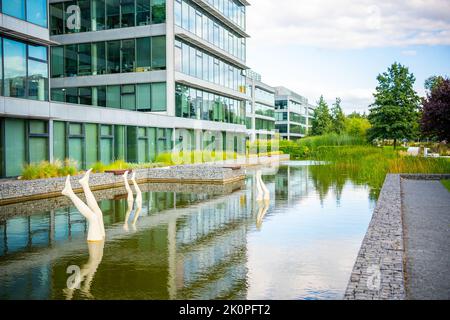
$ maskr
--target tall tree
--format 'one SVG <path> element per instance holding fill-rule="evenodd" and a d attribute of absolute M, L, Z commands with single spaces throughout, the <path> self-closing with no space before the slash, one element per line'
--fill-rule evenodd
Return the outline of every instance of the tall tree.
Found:
<path fill-rule="evenodd" d="M 435 88 L 439 86 L 445 79 L 441 76 L 432 76 L 427 79 L 426 80 L 424 86 L 427 91 L 430 92 Z"/>
<path fill-rule="evenodd" d="M 345 123 L 346 117 L 341 107 L 341 100 L 340 98 L 336 98 L 336 100 L 331 109 L 332 123 L 333 131 L 339 134 L 343 133 L 345 129 Z"/>
<path fill-rule="evenodd" d="M 428 136 L 437 138 L 440 140 L 445 140 L 450 141 L 450 79 L 443 79 L 427 93 L 427 97 L 423 102 L 423 109 L 421 123 L 421 128 L 423 133 Z"/>
<path fill-rule="evenodd" d="M 415 76 L 409 72 L 408 68 L 398 63 L 394 63 L 385 73 L 377 75 L 378 85 L 374 94 L 375 102 L 369 107 L 370 111 L 368 118 L 372 126 L 368 131 L 369 139 L 390 139 L 394 140 L 394 148 L 396 148 L 397 141 L 401 139 L 412 139 L 416 137 L 418 133 L 420 99 L 413 87 L 415 80 Z"/>
<path fill-rule="evenodd" d="M 329 108 L 322 95 L 317 103 L 318 104 L 314 111 L 312 122 L 311 135 L 322 135 L 328 133 L 332 131 L 332 118 L 330 114 Z"/>

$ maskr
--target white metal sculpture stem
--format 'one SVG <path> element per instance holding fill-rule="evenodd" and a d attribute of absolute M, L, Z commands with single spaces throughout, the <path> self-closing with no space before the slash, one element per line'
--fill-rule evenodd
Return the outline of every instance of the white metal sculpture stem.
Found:
<path fill-rule="evenodd" d="M 96 214 L 99 221 L 102 232 L 103 237 L 105 238 L 105 230 L 104 225 L 103 214 L 89 186 L 89 179 L 92 168 L 85 173 L 85 174 L 83 178 L 79 180 L 79 182 L 83 189 L 87 202 L 88 207 Z"/>
<path fill-rule="evenodd" d="M 142 209 L 142 193 L 136 181 L 135 176 L 135 172 L 132 173 L 132 177 L 131 179 L 136 192 L 136 196 L 135 200 L 136 206 L 135 212 L 133 220 L 133 225 L 135 225 Z"/>
<path fill-rule="evenodd" d="M 132 190 L 128 182 L 128 171 L 126 171 L 123 176 L 125 187 L 127 191 L 127 208 L 124 225 L 124 228 L 127 232 L 128 230 L 128 222 L 133 206 L 134 201 L 133 194 Z"/>
<path fill-rule="evenodd" d="M 69 197 L 80 213 L 87 219 L 88 223 L 88 232 L 87 241 L 102 241 L 104 240 L 101 226 L 96 214 L 76 195 L 73 190 L 71 186 L 70 179 L 70 174 L 66 180 L 64 188 L 61 193 L 66 196 Z"/>

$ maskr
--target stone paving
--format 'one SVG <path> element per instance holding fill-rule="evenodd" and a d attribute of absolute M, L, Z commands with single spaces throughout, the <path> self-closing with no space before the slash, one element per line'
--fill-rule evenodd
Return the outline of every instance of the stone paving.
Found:
<path fill-rule="evenodd" d="M 446 300 L 450 299 L 450 192 L 438 181 L 425 181 L 402 179 L 403 209 L 405 242 L 406 288 L 407 298 L 416 300 L 431 299 L 439 299 Z"/>

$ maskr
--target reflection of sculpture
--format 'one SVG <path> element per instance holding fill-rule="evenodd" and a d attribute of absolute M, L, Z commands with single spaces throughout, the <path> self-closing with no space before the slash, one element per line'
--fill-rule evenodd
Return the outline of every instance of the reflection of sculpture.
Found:
<path fill-rule="evenodd" d="M 265 185 L 262 179 L 262 174 L 261 170 L 258 170 L 255 175 L 256 181 L 257 196 L 256 198 L 258 205 L 258 211 L 256 224 L 259 229 L 262 225 L 263 219 L 265 215 L 266 215 L 270 205 L 270 192 Z"/>
<path fill-rule="evenodd" d="M 142 193 L 136 181 L 135 176 L 135 172 L 133 172 L 131 180 L 132 180 L 136 193 L 136 200 L 135 198 L 136 207 L 134 216 L 133 221 L 133 225 L 134 227 L 136 223 L 142 209 Z"/>
<path fill-rule="evenodd" d="M 105 237 L 105 231 L 104 226 L 103 215 L 93 194 L 89 187 L 89 177 L 92 170 L 92 168 L 88 170 L 83 178 L 79 180 L 79 182 L 83 189 L 87 202 L 88 207 L 96 214 L 98 219 L 99 219 L 100 225 L 102 232 L 103 237 Z"/>
<path fill-rule="evenodd" d="M 127 191 L 127 207 L 124 224 L 124 228 L 127 232 L 128 230 L 128 222 L 133 206 L 134 199 L 133 197 L 133 193 L 128 182 L 128 171 L 126 171 L 123 176 L 125 187 Z"/>
<path fill-rule="evenodd" d="M 81 268 L 80 272 L 79 277 L 77 277 L 72 289 L 67 288 L 63 290 L 66 295 L 66 300 L 71 300 L 73 297 L 75 291 L 81 284 L 84 280 L 84 285 L 79 289 L 85 296 L 89 298 L 93 298 L 90 292 L 91 286 L 96 272 L 101 262 L 103 257 L 104 245 L 104 241 L 97 242 L 88 242 L 89 257 L 88 262 Z"/>
<path fill-rule="evenodd" d="M 66 196 L 69 197 L 78 210 L 87 220 L 89 225 L 88 228 L 88 232 L 87 241 L 104 241 L 104 234 L 103 219 L 99 219 L 98 215 L 75 194 L 71 186 L 70 179 L 70 174 L 66 180 L 65 186 L 61 193 Z"/>

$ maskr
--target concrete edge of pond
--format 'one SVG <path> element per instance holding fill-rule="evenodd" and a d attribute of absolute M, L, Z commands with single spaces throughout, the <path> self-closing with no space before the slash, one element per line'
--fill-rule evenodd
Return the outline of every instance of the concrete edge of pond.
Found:
<path fill-rule="evenodd" d="M 356 259 L 344 297 L 347 300 L 406 300 L 405 281 L 403 216 L 402 211 L 402 194 L 401 179 L 428 180 L 435 180 L 450 179 L 450 174 L 389 174 L 386 178 L 370 223 Z"/>
<path fill-rule="evenodd" d="M 223 163 L 203 164 L 173 166 L 164 168 L 158 168 L 140 169 L 134 170 L 136 173 L 136 179 L 138 183 L 171 183 L 194 184 L 223 185 L 237 182 L 245 179 L 245 168 L 260 165 L 268 164 L 285 160 L 289 160 L 290 155 L 279 155 L 280 156 L 246 158 L 242 163 L 236 163 L 236 161 L 224 161 Z M 64 187 L 65 177 L 60 177 L 56 178 L 31 180 L 6 180 L 0 181 L 0 206 L 21 202 L 58 197 L 61 195 L 60 192 Z M 123 186 L 123 180 L 122 176 L 116 176 L 112 173 L 99 173 L 95 174 L 91 174 L 90 181 L 91 190 L 95 191 L 113 188 L 118 188 Z M 78 182 L 82 176 L 78 175 L 71 177 L 72 187 L 76 193 L 81 193 L 82 189 Z M 229 168 L 230 164 L 239 164 L 238 168 Z"/>

